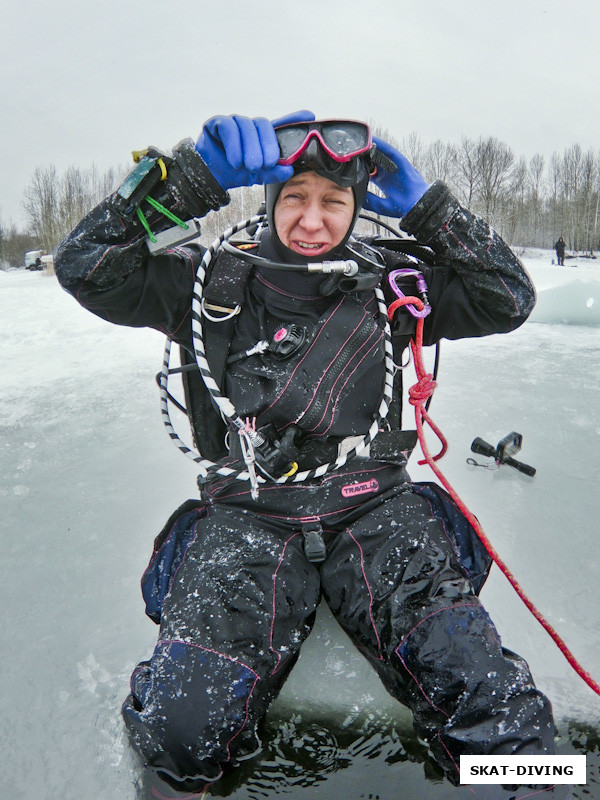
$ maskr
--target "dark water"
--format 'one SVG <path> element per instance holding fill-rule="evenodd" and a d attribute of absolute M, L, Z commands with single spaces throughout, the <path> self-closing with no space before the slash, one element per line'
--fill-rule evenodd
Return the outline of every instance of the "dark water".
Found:
<path fill-rule="evenodd" d="M 457 789 L 443 779 L 439 769 L 428 755 L 424 747 L 405 725 L 389 718 L 366 715 L 345 726 L 342 720 L 305 719 L 298 714 L 285 719 L 272 711 L 268 717 L 263 733 L 263 751 L 261 755 L 245 763 L 212 787 L 207 796 L 226 797 L 236 800 L 267 800 L 278 795 L 291 800 L 307 800 L 311 798 L 334 800 L 454 800 L 468 796 L 468 788 Z M 587 754 L 588 785 L 574 787 L 573 793 L 576 800 L 600 800 L 600 729 L 581 722 L 566 721 L 559 725 L 558 751 L 562 753 Z"/>
<path fill-rule="evenodd" d="M 263 752 L 210 789 L 210 796 L 229 797 L 233 800 L 266 800 L 280 795 L 291 800 L 436 800 L 462 800 L 473 796 L 468 787 L 456 788 L 447 781 L 414 732 L 410 713 L 383 690 L 373 671 L 347 641 L 326 607 L 321 605 L 315 630 L 306 643 L 297 665 L 268 714 L 262 732 Z M 575 787 L 573 793 L 576 800 L 600 800 L 600 726 L 594 704 L 587 719 L 578 704 L 577 718 L 557 718 L 557 753 L 587 755 L 588 785 Z M 576 681 L 568 684 L 567 692 L 577 687 Z"/>
<path fill-rule="evenodd" d="M 410 712 L 386 693 L 372 669 L 350 644 L 323 603 L 319 608 L 315 627 L 280 695 L 270 708 L 260 733 L 263 746 L 262 753 L 243 763 L 210 788 L 206 797 L 226 797 L 232 800 L 269 800 L 277 796 L 292 800 L 428 800 L 473 800 L 470 787 L 455 787 L 444 778 L 439 768 L 414 732 Z M 557 753 L 587 755 L 587 785 L 574 787 L 573 795 L 576 800 L 600 800 L 600 725 L 593 697 L 588 718 L 573 693 L 574 718 L 557 718 Z M 570 693 L 579 688 L 576 677 L 562 689 Z M 144 789 L 139 800 L 146 800 L 148 791 Z"/>

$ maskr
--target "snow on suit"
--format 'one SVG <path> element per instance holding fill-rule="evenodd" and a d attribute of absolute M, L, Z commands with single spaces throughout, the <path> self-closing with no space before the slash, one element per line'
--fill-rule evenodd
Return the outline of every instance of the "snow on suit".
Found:
<path fill-rule="evenodd" d="M 412 483 L 406 469 L 406 454 L 374 447 L 368 457 L 352 459 L 339 471 L 303 484 L 264 484 L 255 500 L 247 483 L 221 478 L 204 483 L 200 500 L 190 500 L 175 512 L 161 533 L 142 585 L 148 613 L 161 626 L 154 655 L 135 670 L 122 712 L 133 741 L 147 764 L 174 786 L 186 788 L 217 780 L 225 768 L 258 750 L 257 727 L 297 659 L 301 645 L 310 632 L 322 597 L 344 630 L 376 670 L 387 690 L 413 712 L 415 728 L 455 784 L 460 753 L 553 753 L 554 726 L 549 701 L 537 690 L 525 661 L 505 649 L 477 595 L 491 564 L 473 531 L 448 496 L 437 485 Z M 240 413 L 283 432 L 294 421 L 305 437 L 298 458 L 301 468 L 321 463 L 347 437 L 365 433 L 379 405 L 384 377 L 382 330 L 372 292 L 320 294 L 321 277 L 256 268 L 249 276 L 230 345 L 223 387 Z M 525 321 L 535 302 L 533 286 L 518 260 L 497 234 L 462 207 L 438 181 L 403 219 L 402 229 L 418 238 L 432 311 L 425 321 L 425 343 L 512 331 Z M 193 355 L 190 314 L 193 279 L 205 248 L 193 242 L 150 257 L 139 221 L 123 221 L 109 196 L 60 244 L 55 268 L 62 285 L 93 313 L 116 324 L 156 328 Z M 152 194 L 181 218 L 201 217 L 229 201 L 187 139 L 174 150 L 167 178 Z M 291 324 L 304 331 L 303 345 L 286 361 L 269 352 L 243 357 L 236 356 Z M 401 310 L 392 329 L 397 352 L 407 345 L 414 328 L 413 317 Z M 416 262 L 377 239 L 370 240 L 389 269 Z M 210 443 L 211 451 L 229 465 L 240 460 L 235 446 L 228 453 L 219 434 Z M 326 545 L 320 561 L 310 560 L 307 545 L 315 533 Z M 204 427 L 219 431 L 220 419 L 208 402 Z M 267 232 L 260 241 L 259 253 L 269 257 L 272 247 Z M 167 226 L 162 216 L 147 214 L 154 231 Z M 401 425 L 398 402 L 389 417 L 393 429 Z"/>

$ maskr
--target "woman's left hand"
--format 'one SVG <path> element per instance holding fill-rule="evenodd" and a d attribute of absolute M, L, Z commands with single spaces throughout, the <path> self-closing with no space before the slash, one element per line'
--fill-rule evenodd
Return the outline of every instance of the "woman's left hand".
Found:
<path fill-rule="evenodd" d="M 368 192 L 362 207 L 366 210 L 389 217 L 403 217 L 416 203 L 420 199 L 430 186 L 410 162 L 400 152 L 383 140 L 374 135 L 373 140 L 379 151 L 390 159 L 397 167 L 397 171 L 391 172 L 379 167 L 372 181 L 379 188 L 384 192 L 384 198 Z"/>

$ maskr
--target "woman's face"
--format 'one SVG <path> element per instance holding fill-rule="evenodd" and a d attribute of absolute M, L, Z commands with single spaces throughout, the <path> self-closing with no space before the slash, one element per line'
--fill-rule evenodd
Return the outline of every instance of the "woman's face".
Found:
<path fill-rule="evenodd" d="M 290 179 L 281 190 L 274 209 L 274 222 L 279 239 L 285 246 L 296 253 L 316 259 L 336 247 L 345 237 L 354 217 L 354 196 L 351 188 L 343 188 L 314 172 L 302 172 Z"/>

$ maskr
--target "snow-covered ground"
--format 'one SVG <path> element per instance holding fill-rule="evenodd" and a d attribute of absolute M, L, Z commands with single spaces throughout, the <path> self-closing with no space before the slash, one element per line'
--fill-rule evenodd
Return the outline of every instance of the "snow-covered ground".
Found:
<path fill-rule="evenodd" d="M 133 666 L 151 653 L 157 628 L 144 617 L 138 582 L 152 550 L 152 540 L 176 505 L 195 494 L 195 466 L 175 449 L 163 430 L 154 376 L 162 360 L 163 338 L 156 332 L 116 328 L 81 310 L 52 277 L 20 271 L 0 273 L 1 359 L 4 391 L 0 409 L 0 487 L 2 544 L 0 594 L 3 622 L 3 648 L 0 675 L 0 796 L 12 800 L 134 800 L 140 770 L 127 745 L 119 713 Z M 449 453 L 440 464 L 519 581 L 589 672 L 600 681 L 600 562 L 598 555 L 600 436 L 600 261 L 571 260 L 566 267 L 551 266 L 552 252 L 530 250 L 521 254 L 538 288 L 538 304 L 531 320 L 513 335 L 443 344 L 439 384 L 430 412 L 449 440 Z M 369 667 L 323 614 L 272 714 L 295 725 L 317 712 L 344 720 L 340 729 L 389 715 L 407 729 L 407 715 L 381 691 Z M 600 737 L 600 699 L 583 683 L 495 567 L 482 596 L 507 645 L 528 659 L 539 687 L 551 697 L 567 750 Z M 321 790 L 288 780 L 287 797 L 399 797 L 386 783 L 393 770 L 415 770 L 416 789 L 403 792 L 405 799 L 453 797 L 451 786 L 424 783 L 421 765 L 361 752 L 356 740 L 345 752 L 354 769 L 333 768 Z M 522 460 L 538 468 L 533 479 L 506 467 L 495 472 L 466 464 L 471 442 L 477 435 L 494 444 L 513 429 L 523 434 Z M 412 477 L 427 480 L 433 476 L 413 458 Z M 270 797 L 277 792 L 240 790 L 231 797 Z M 600 784 L 594 783 L 586 796 L 600 800 Z"/>

